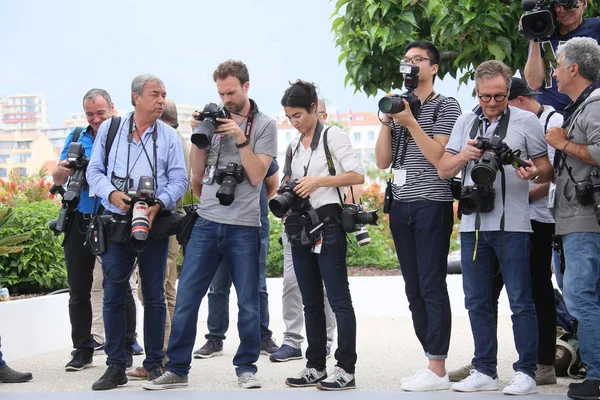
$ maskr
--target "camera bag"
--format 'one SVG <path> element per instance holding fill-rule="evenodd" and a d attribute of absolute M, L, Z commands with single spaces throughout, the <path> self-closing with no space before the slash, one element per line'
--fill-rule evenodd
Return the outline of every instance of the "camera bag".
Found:
<path fill-rule="evenodd" d="M 319 218 L 316 210 L 312 206 L 308 210 L 297 212 L 299 211 L 292 211 L 286 218 L 284 228 L 290 244 L 294 247 L 308 247 L 312 246 L 322 230 L 323 224 L 319 224 Z"/>

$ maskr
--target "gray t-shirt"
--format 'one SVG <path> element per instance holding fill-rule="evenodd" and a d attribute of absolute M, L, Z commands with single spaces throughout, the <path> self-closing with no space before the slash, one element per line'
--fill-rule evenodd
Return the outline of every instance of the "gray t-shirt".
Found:
<path fill-rule="evenodd" d="M 235 198 L 232 204 L 228 206 L 221 205 L 216 195 L 221 186 L 215 182 L 209 185 L 205 183 L 202 188 L 200 207 L 197 213 L 202 217 L 211 221 L 224 224 L 260 227 L 260 210 L 259 197 L 262 184 L 254 187 L 245 175 L 244 180 L 235 187 Z M 276 121 L 259 111 L 254 120 L 250 135 L 250 146 L 256 154 L 263 154 L 273 157 L 277 157 L 277 134 Z M 235 146 L 234 137 L 215 134 L 212 139 L 211 147 L 209 153 L 218 153 L 219 157 L 217 167 L 224 168 L 228 163 L 233 162 L 241 165 L 239 151 Z M 245 133 L 246 124 L 245 122 L 240 127 Z"/>
<path fill-rule="evenodd" d="M 534 159 L 548 154 L 543 129 L 535 114 L 511 106 L 508 130 L 504 142 L 514 151 L 520 150 L 522 159 Z M 531 232 L 530 217 L 528 198 L 528 181 L 517 178 L 514 168 L 509 165 L 505 165 L 506 189 L 505 216 L 505 231 L 518 232 Z M 475 112 L 469 111 L 458 118 L 445 151 L 455 155 L 461 152 L 465 147 L 469 137 L 473 123 L 481 115 L 479 110 Z M 499 170 L 493 185 L 496 193 L 495 197 L 494 210 L 488 213 L 481 213 L 481 231 L 499 231 L 501 216 L 503 211 L 501 181 L 501 174 Z M 475 232 L 475 213 L 462 216 L 460 232 Z M 486 129 L 486 120 L 483 124 L 485 132 L 484 137 L 491 138 L 501 118 L 497 119 Z M 474 185 L 470 175 L 474 163 L 469 161 L 464 185 Z"/>

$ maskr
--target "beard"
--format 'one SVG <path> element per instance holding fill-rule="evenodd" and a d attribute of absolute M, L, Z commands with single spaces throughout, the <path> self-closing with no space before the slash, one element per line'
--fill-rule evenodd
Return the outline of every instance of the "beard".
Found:
<path fill-rule="evenodd" d="M 244 100 L 245 101 L 239 103 L 231 102 L 227 103 L 225 106 L 226 109 L 230 112 L 236 113 L 240 113 L 242 110 L 244 106 L 246 101 Z"/>

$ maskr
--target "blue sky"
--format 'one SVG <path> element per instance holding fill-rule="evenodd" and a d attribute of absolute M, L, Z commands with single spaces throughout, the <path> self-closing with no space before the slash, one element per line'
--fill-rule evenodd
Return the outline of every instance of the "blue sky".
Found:
<path fill-rule="evenodd" d="M 81 98 L 89 88 L 100 87 L 109 91 L 118 109 L 131 109 L 129 99 L 131 78 L 141 73 L 152 73 L 159 76 L 165 83 L 168 95 L 178 103 L 201 105 L 219 100 L 211 74 L 220 62 L 230 58 L 244 60 L 250 71 L 250 95 L 264 112 L 270 114 L 281 112 L 279 101 L 289 81 L 299 78 L 315 82 L 326 102 L 340 111 L 376 111 L 378 96 L 369 98 L 351 87 L 344 88 L 345 69 L 337 63 L 339 49 L 335 47 L 330 17 L 335 5 L 326 0 L 282 1 L 271 0 L 259 1 L 120 0 L 89 1 L 83 0 L 28 0 L 20 1 L 0 0 L 0 40 L 3 55 L 0 61 L 0 96 L 18 92 L 43 93 L 48 97 L 51 124 L 60 125 L 68 113 L 81 111 Z M 444 82 L 436 82 L 436 90 L 459 100 L 464 109 L 472 109 L 471 88 L 462 87 L 457 93 L 457 83 L 449 77 Z"/>

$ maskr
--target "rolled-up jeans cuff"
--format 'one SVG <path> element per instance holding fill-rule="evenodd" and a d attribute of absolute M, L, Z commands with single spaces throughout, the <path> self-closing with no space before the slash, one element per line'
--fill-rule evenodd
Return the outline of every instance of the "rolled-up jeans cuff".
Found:
<path fill-rule="evenodd" d="M 443 360 L 447 359 L 448 355 L 447 354 L 441 355 L 433 355 L 426 352 L 425 354 L 428 359 L 433 360 Z"/>

